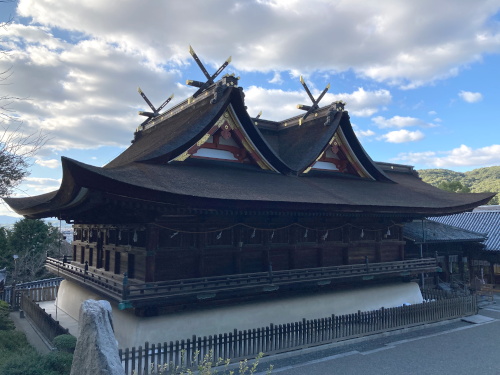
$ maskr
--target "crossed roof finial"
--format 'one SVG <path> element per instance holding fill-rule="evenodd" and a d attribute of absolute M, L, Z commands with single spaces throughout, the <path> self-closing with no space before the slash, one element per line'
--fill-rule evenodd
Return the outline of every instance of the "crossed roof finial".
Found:
<path fill-rule="evenodd" d="M 204 82 L 193 80 L 187 80 L 185 84 L 192 86 L 200 88 L 193 94 L 193 98 L 195 98 L 210 86 L 214 83 L 214 79 L 220 74 L 231 61 L 231 56 L 225 61 L 213 75 L 210 75 L 195 52 L 193 48 L 189 45 L 189 51 L 192 56 L 198 65 L 208 81 Z"/>
<path fill-rule="evenodd" d="M 138 112 L 138 114 L 144 116 L 149 117 L 140 125 L 142 126 L 146 125 L 149 121 L 156 117 L 160 115 L 160 111 L 173 99 L 174 95 L 173 93 L 169 98 L 168 98 L 157 108 L 154 107 L 154 106 L 141 89 L 139 86 L 138 91 L 139 93 L 146 102 L 153 112 L 141 111 Z"/>
<path fill-rule="evenodd" d="M 315 100 L 311 93 L 302 76 L 300 76 L 300 81 L 305 90 L 313 104 L 312 106 L 305 105 L 299 104 L 297 106 L 298 109 L 301 109 L 307 111 L 305 115 L 299 120 L 299 125 L 302 125 L 302 123 L 309 115 L 310 114 L 319 109 L 318 103 L 319 105 L 319 103 L 330 87 L 329 83 L 320 95 Z"/>

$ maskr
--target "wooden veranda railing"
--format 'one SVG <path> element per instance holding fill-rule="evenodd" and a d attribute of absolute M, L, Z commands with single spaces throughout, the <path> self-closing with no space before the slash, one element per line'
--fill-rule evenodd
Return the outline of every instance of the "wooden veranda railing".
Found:
<path fill-rule="evenodd" d="M 267 355 L 290 351 L 384 332 L 476 314 L 478 310 L 476 296 L 471 296 L 433 300 L 420 304 L 390 308 L 338 316 L 333 315 L 324 319 L 304 320 L 297 322 L 241 331 L 236 329 L 232 332 L 210 336 L 198 337 L 194 336 L 185 340 L 152 344 L 147 342 L 142 346 L 120 350 L 119 354 L 126 374 L 148 375 L 152 366 L 168 364 L 168 369 L 165 374 L 175 373 L 172 369 L 196 367 L 199 361 L 208 355 L 216 360 L 220 358 L 229 358 L 235 361 L 254 358 L 262 352 Z"/>
<path fill-rule="evenodd" d="M 131 282 L 125 277 L 113 278 L 103 272 L 91 272 L 81 267 L 52 258 L 47 258 L 46 265 L 52 272 L 58 272 L 61 276 L 68 277 L 77 282 L 85 283 L 87 287 L 92 287 L 101 293 L 118 302 L 125 302 L 130 306 L 145 305 L 149 301 L 153 303 L 159 298 L 171 298 L 192 296 L 201 299 L 206 298 L 219 293 L 239 291 L 261 287 L 265 288 L 271 285 L 276 289 L 282 286 L 303 283 L 327 284 L 334 280 L 358 277 L 369 277 L 387 274 L 394 274 L 407 275 L 411 273 L 430 272 L 435 271 L 436 265 L 436 258 L 426 258 L 392 262 L 361 264 L 267 272 L 219 276 L 145 283 L 135 281 Z"/>

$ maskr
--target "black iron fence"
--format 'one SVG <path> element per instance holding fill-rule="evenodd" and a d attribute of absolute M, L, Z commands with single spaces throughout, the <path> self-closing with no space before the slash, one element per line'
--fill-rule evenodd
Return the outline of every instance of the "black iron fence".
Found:
<path fill-rule="evenodd" d="M 259 353 L 273 354 L 370 335 L 383 332 L 472 315 L 478 312 L 476 295 L 448 298 L 440 293 L 429 295 L 424 295 L 426 303 L 362 312 L 339 316 L 333 315 L 324 319 L 306 320 L 287 324 L 271 325 L 267 327 L 241 331 L 237 330 L 227 333 L 201 337 L 194 336 L 190 339 L 153 344 L 146 342 L 144 346 L 128 348 L 119 352 L 126 374 L 148 375 L 152 366 L 168 364 L 170 370 L 179 367 L 195 367 L 199 361 L 208 355 L 216 359 L 220 357 L 236 360 L 255 358 Z"/>

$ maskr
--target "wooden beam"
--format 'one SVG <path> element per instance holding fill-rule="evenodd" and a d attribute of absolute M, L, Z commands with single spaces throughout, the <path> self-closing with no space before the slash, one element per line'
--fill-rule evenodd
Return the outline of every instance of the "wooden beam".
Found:
<path fill-rule="evenodd" d="M 145 282 L 152 282 L 156 281 L 156 252 L 159 246 L 159 227 L 154 225 L 148 225 L 146 229 L 146 250 L 145 273 Z"/>

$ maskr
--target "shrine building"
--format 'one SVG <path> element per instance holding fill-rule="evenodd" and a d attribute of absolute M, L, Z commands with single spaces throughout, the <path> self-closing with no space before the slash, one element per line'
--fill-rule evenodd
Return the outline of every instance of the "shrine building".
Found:
<path fill-rule="evenodd" d="M 26 218 L 57 217 L 74 225 L 73 253 L 71 259 L 48 258 L 46 264 L 50 271 L 65 278 L 59 290 L 58 306 L 77 319 L 80 302 L 89 298 L 110 300 L 114 309 L 117 339 L 122 347 L 189 337 L 193 334 L 210 334 L 327 316 L 342 313 L 422 302 L 422 297 L 415 281 L 420 274 L 436 271 L 436 258 L 407 258 L 402 231 L 403 224 L 414 220 L 468 211 L 492 199 L 491 193 L 459 194 L 443 191 L 423 182 L 411 166 L 374 162 L 365 151 L 353 131 L 348 113 L 341 102 L 319 107 L 319 99 L 314 99 L 302 80 L 313 105 L 298 105 L 307 112 L 282 121 L 271 121 L 248 114 L 243 91 L 234 75 L 226 75 L 218 81 L 207 73 L 207 82 L 189 81 L 200 89 L 190 98 L 160 113 L 166 102 L 157 110 L 141 92 L 153 111 L 142 113 L 148 118 L 137 128 L 131 146 L 104 167 L 98 167 L 62 157 L 63 180 L 58 191 L 28 198 L 4 198 L 11 208 Z"/>

